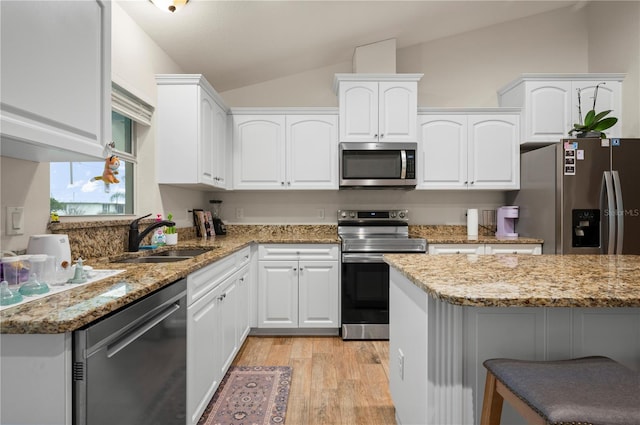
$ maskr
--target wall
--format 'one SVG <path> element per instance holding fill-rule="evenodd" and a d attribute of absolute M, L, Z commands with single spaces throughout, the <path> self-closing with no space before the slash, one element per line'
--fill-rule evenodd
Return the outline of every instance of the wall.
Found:
<path fill-rule="evenodd" d="M 441 107 L 498 107 L 496 91 L 523 73 L 550 73 L 587 72 L 587 35 L 585 13 L 583 9 L 564 8 L 466 33 L 398 50 L 398 72 L 423 72 L 424 76 L 419 83 L 418 106 Z"/>
<path fill-rule="evenodd" d="M 48 163 L 40 163 L 4 157 L 0 157 L 0 191 L 1 199 L 0 206 L 1 228 L 0 249 L 12 251 L 26 249 L 29 235 L 46 233 L 46 227 L 49 217 L 49 168 Z M 6 207 L 24 207 L 24 235 L 6 236 Z"/>
<path fill-rule="evenodd" d="M 588 11 L 588 24 L 589 32 L 588 37 L 589 55 L 588 68 L 589 72 L 608 72 L 616 70 L 627 74 L 623 84 L 623 107 L 622 122 L 622 137 L 640 137 L 640 2 L 634 2 L 597 2 L 589 4 Z"/>
<path fill-rule="evenodd" d="M 410 224 L 466 224 L 466 208 L 493 209 L 505 204 L 505 196 L 504 192 L 481 191 L 445 191 L 361 190 L 345 190 L 341 191 L 239 191 L 210 193 L 209 199 L 218 199 L 223 201 L 221 208 L 221 217 L 227 224 L 256 224 L 261 223 L 284 224 L 336 224 L 338 209 L 381 209 L 406 208 L 410 210 Z M 236 208 L 242 208 L 243 219 L 237 218 Z M 324 214 L 324 218 L 320 218 L 319 209 Z"/>
<path fill-rule="evenodd" d="M 155 74 L 162 73 L 183 73 L 182 69 L 143 31 L 131 19 L 116 2 L 112 2 L 112 77 L 115 82 L 155 106 L 157 97 Z M 202 192 L 156 185 L 156 173 L 162 173 L 155 166 L 156 149 L 155 144 L 154 115 L 151 127 L 138 126 L 138 155 L 139 161 L 136 170 L 137 191 L 134 206 L 137 215 L 161 213 L 165 216 L 171 211 L 179 228 L 192 225 L 192 218 L 186 214 L 186 206 L 191 208 L 201 206 L 204 198 Z"/>

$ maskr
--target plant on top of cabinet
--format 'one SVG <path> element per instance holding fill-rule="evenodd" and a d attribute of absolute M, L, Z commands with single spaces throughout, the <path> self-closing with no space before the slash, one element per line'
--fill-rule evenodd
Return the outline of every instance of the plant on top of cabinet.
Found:
<path fill-rule="evenodd" d="M 594 92 L 592 109 L 587 112 L 583 122 L 582 118 L 581 101 L 581 89 L 577 88 L 578 110 L 579 123 L 574 124 L 574 128 L 568 132 L 569 136 L 576 132 L 578 138 L 595 137 L 605 138 L 607 136 L 603 131 L 615 125 L 618 120 L 616 117 L 607 117 L 607 115 L 613 111 L 607 110 L 597 113 L 595 110 L 599 86 L 607 84 L 604 81 L 596 85 Z"/>

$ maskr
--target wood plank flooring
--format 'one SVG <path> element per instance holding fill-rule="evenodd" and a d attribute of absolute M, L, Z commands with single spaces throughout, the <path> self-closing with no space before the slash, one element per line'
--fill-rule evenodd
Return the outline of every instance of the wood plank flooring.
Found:
<path fill-rule="evenodd" d="M 292 366 L 293 373 L 286 417 L 286 425 L 396 425 L 395 412 L 389 391 L 388 348 L 388 341 L 344 341 L 339 337 L 252 337 L 248 338 L 234 361 L 235 366 Z"/>

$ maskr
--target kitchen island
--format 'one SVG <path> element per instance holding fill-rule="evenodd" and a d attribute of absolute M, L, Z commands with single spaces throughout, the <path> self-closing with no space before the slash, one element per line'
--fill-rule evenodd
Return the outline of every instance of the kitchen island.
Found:
<path fill-rule="evenodd" d="M 491 256 L 461 255 L 443 256 L 390 254 L 383 257 L 391 267 L 390 304 L 390 385 L 399 424 L 479 424 L 486 371 L 481 363 L 488 358 L 507 357 L 536 360 L 547 360 L 596 355 L 608 356 L 635 370 L 640 370 L 640 256 L 533 256 L 501 255 Z M 525 424 L 524 420 L 506 404 L 503 413 L 503 424 Z"/>

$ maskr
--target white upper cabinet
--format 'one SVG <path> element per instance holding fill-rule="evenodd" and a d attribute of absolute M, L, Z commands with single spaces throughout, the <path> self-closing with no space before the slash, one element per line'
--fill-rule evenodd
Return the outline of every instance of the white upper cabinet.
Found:
<path fill-rule="evenodd" d="M 305 115 L 289 114 L 241 115 L 234 115 L 234 189 L 337 189 L 337 158 L 337 118 L 335 114 Z"/>
<path fill-rule="evenodd" d="M 572 129 L 574 124 L 580 122 L 577 90 L 581 89 L 581 98 L 582 120 L 589 110 L 593 109 L 593 98 L 596 85 L 605 82 L 598 89 L 596 112 L 612 110 L 609 116 L 616 116 L 619 120 L 616 125 L 605 131 L 608 137 L 620 137 L 622 109 L 621 96 L 623 74 L 526 74 L 498 91 L 499 105 L 506 107 L 522 107 L 520 143 L 556 142 L 569 137 L 568 132 Z"/>
<path fill-rule="evenodd" d="M 1 72 L 2 94 L 0 132 L 2 137 L 1 155 L 35 161 L 104 160 L 104 145 L 111 141 L 111 5 L 109 1 L 94 0 L 90 1 L 59 2 L 0 1 L 1 32 Z"/>
<path fill-rule="evenodd" d="M 468 120 L 468 161 L 467 188 L 474 189 L 519 190 L 519 159 L 520 151 L 518 141 L 518 116 L 512 115 L 489 114 L 491 115 L 469 115 Z"/>
<path fill-rule="evenodd" d="M 433 111 L 424 115 L 420 115 L 418 121 L 419 144 L 418 179 L 417 189 L 432 189 L 513 190 L 519 188 L 519 164 L 518 119 L 517 112 L 487 113 L 469 113 L 462 111 L 458 113 L 437 113 Z"/>
<path fill-rule="evenodd" d="M 419 146 L 418 151 L 418 180 L 417 189 L 465 189 L 467 179 L 467 144 L 468 132 L 466 115 L 421 115 L 418 119 Z"/>
<path fill-rule="evenodd" d="M 417 96 L 417 83 L 423 74 L 335 74 L 335 87 L 338 93 L 340 116 L 340 142 L 403 142 L 416 141 Z"/>
<path fill-rule="evenodd" d="M 298 116 L 290 115 L 286 117 L 286 153 L 287 157 L 286 166 L 287 187 L 294 189 L 336 189 L 338 185 L 337 181 L 338 171 L 337 162 L 338 158 L 337 127 L 337 117 L 333 115 L 302 115 Z"/>
<path fill-rule="evenodd" d="M 234 189 L 275 189 L 285 188 L 285 116 L 272 115 L 234 115 L 233 153 L 234 157 Z"/>
<path fill-rule="evenodd" d="M 156 76 L 158 92 L 156 143 L 157 175 L 157 183 L 191 187 L 198 187 L 206 189 L 227 189 L 226 169 L 228 140 L 226 135 L 227 121 L 227 110 L 219 96 L 201 74 L 167 74 Z"/>

